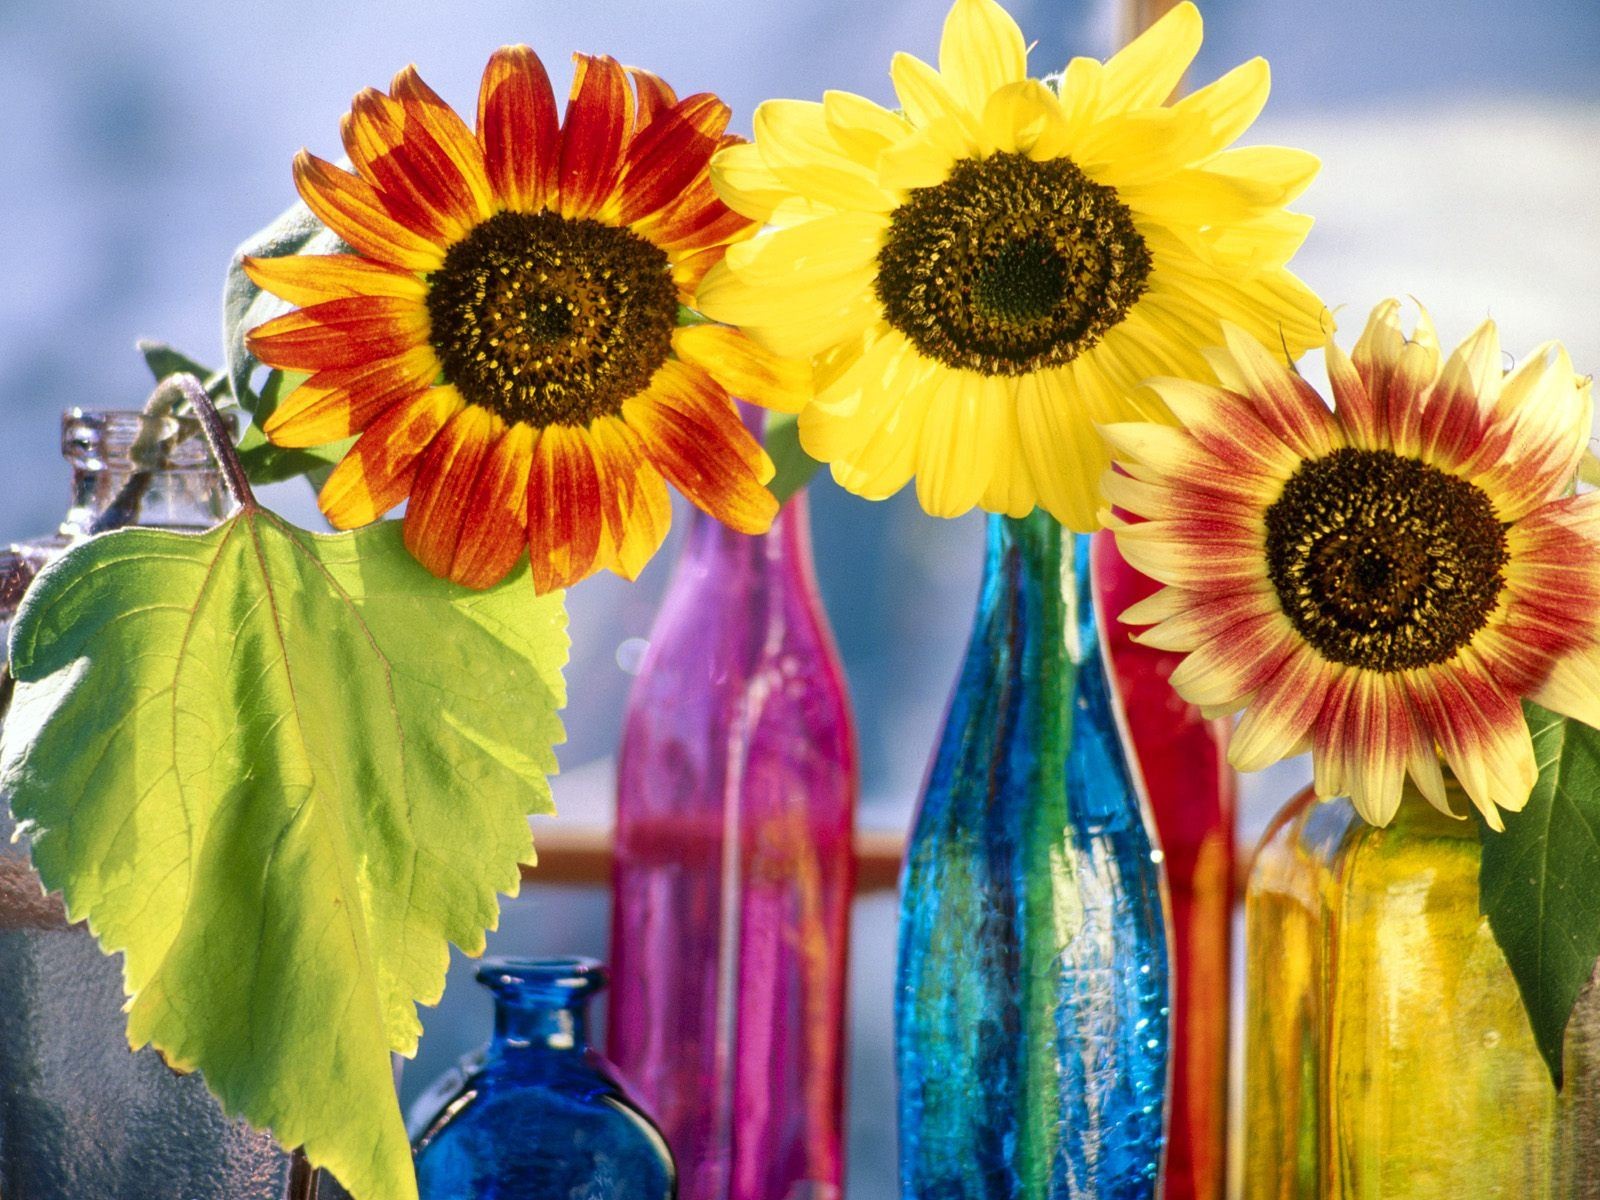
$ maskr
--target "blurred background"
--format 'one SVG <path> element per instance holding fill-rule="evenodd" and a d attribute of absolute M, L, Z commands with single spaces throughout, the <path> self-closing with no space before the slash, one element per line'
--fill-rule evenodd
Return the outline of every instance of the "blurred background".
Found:
<path fill-rule="evenodd" d="M 67 506 L 67 473 L 57 454 L 57 416 L 64 407 L 137 407 L 152 383 L 132 346 L 140 335 L 166 340 L 205 362 L 220 361 L 220 285 L 233 246 L 293 201 L 289 161 L 299 147 L 338 157 L 338 121 L 353 94 L 412 61 L 447 100 L 470 112 L 487 54 L 505 41 L 533 44 L 564 91 L 569 50 L 602 51 L 661 73 L 681 91 L 716 90 L 735 107 L 734 129 L 747 134 L 753 105 L 771 95 L 813 99 L 832 86 L 893 104 L 887 62 L 899 48 L 933 60 L 947 0 L 801 0 L 797 3 L 490 0 L 445 5 L 414 0 L 77 0 L 0 0 L 0 191 L 0 541 L 51 529 Z M 1448 344 L 1493 315 L 1513 355 L 1549 338 L 1565 340 L 1581 370 L 1600 368 L 1600 98 L 1592 81 L 1600 53 L 1600 7 L 1592 0 L 1337 0 L 1201 0 L 1207 39 L 1191 80 L 1201 84 L 1257 53 L 1272 61 L 1275 96 L 1247 141 L 1305 146 L 1323 157 L 1323 175 L 1297 206 L 1319 220 L 1296 268 L 1340 315 L 1348 341 L 1381 296 L 1409 293 L 1429 305 Z M 812 488 L 820 582 L 853 690 L 863 760 L 862 824 L 893 829 L 906 826 L 959 660 L 975 595 L 983 527 L 976 516 L 945 523 L 923 517 L 908 494 L 874 505 L 845 496 L 824 479 Z M 637 584 L 594 578 L 570 594 L 573 646 L 558 802 L 566 821 L 606 821 L 624 699 L 681 535 L 683 523 Z M 894 934 L 892 897 L 881 893 L 858 902 L 854 932 L 850 1192 L 861 1200 L 894 1195 L 890 1002 Z M 606 954 L 605 892 L 536 886 L 508 906 L 490 952 Z M 1117 23 L 1109 0 L 1009 0 L 1044 75 L 1075 53 L 1105 53 Z M 405 1100 L 487 1034 L 488 1007 L 459 957 L 443 1005 L 426 1013 L 427 1037 L 405 1076 Z M 1304 762 L 1244 780 L 1244 845 L 1309 774 Z M 267 502 L 303 524 L 320 523 L 308 488 L 293 483 L 266 490 Z"/>

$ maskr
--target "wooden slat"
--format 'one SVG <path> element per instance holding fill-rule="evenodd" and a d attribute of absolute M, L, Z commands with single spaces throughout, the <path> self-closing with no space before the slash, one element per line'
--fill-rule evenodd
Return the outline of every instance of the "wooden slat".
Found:
<path fill-rule="evenodd" d="M 523 868 L 523 882 L 543 885 L 608 886 L 610 881 L 612 857 L 611 829 L 605 827 L 559 824 L 541 825 L 535 829 L 539 860 L 536 866 Z M 855 839 L 858 894 L 895 890 L 900 864 L 905 838 L 896 831 L 869 830 L 857 832 Z"/>

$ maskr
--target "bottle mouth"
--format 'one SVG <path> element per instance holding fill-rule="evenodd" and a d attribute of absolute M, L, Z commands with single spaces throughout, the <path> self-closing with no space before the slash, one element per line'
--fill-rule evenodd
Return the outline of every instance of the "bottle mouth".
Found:
<path fill-rule="evenodd" d="M 533 988 L 570 992 L 592 993 L 604 988 L 608 981 L 608 969 L 598 960 L 586 957 L 559 957 L 541 958 L 509 956 L 486 958 L 476 972 L 478 982 L 497 991 Z"/>

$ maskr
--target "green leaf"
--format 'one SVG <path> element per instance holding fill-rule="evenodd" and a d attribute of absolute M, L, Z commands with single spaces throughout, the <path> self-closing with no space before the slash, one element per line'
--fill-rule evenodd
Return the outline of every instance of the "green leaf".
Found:
<path fill-rule="evenodd" d="M 476 955 L 497 918 L 497 892 L 513 893 L 533 850 L 527 814 L 549 811 L 567 643 L 562 595 L 534 596 L 526 565 L 496 589 L 473 593 L 429 575 L 406 551 L 394 521 L 343 535 L 313 535 L 251 505 L 201 536 L 135 528 L 94 538 L 70 551 L 38 577 L 13 625 L 11 651 L 16 690 L 0 739 L 0 778 L 47 886 L 63 891 L 72 919 L 87 919 L 106 952 L 124 952 L 130 1045 L 154 1044 L 176 1069 L 200 1071 L 225 1106 L 332 1171 L 359 1200 L 411 1200 L 417 1189 L 391 1076 L 390 1052 L 413 1053 L 421 1030 L 415 1006 L 441 997 L 450 942 Z"/>
<path fill-rule="evenodd" d="M 1518 984 L 1538 1047 L 1558 1090 L 1561 1086 L 1564 1034 L 1579 991 L 1591 980 L 1600 951 L 1600 731 L 1530 704 L 1525 706 L 1539 769 L 1538 779 L 1524 811 L 1504 814 L 1506 830 L 1498 834 L 1479 822 L 1483 851 L 1479 900 Z"/>
<path fill-rule="evenodd" d="M 260 364 L 245 346 L 245 335 L 255 327 L 290 310 L 293 306 L 260 289 L 244 272 L 242 262 L 245 257 L 268 258 L 299 254 L 324 254 L 349 252 L 349 247 L 317 219 L 307 206 L 298 202 L 263 229 L 245 240 L 235 251 L 229 267 L 224 290 L 223 318 L 227 376 L 237 402 L 254 416 L 256 411 L 250 386 L 251 377 Z"/>
<path fill-rule="evenodd" d="M 797 415 L 788 413 L 768 413 L 764 439 L 765 448 L 775 464 L 776 472 L 768 486 L 781 505 L 808 484 L 822 464 L 808 455 L 799 442 Z"/>
<path fill-rule="evenodd" d="M 1595 487 L 1600 487 L 1600 457 L 1592 450 L 1587 450 L 1580 459 L 1578 474 L 1579 481 L 1584 484 Z"/>

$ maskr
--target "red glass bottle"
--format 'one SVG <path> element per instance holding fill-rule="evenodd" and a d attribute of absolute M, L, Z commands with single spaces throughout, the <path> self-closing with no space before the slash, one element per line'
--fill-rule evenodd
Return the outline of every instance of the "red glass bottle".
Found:
<path fill-rule="evenodd" d="M 1172 917 L 1172 958 L 1175 980 L 1173 1077 L 1165 1200 L 1222 1200 L 1226 1187 L 1229 1001 L 1236 783 L 1226 759 L 1227 720 L 1207 720 L 1173 690 L 1167 680 L 1182 656 L 1134 643 L 1130 629 L 1114 618 L 1158 587 L 1123 561 L 1111 535 L 1102 531 L 1095 539 L 1096 570 L 1115 676 L 1166 860 Z"/>

